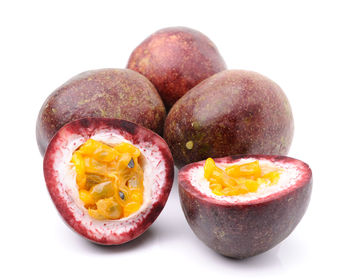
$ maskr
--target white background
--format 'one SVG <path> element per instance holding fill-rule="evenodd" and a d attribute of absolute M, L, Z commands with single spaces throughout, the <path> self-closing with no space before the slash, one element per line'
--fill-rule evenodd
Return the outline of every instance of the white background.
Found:
<path fill-rule="evenodd" d="M 331 276 L 335 278 L 349 278 L 349 237 L 350 159 L 349 155 L 350 35 L 350 9 L 345 1 L 191 1 L 95 1 L 2 1 L 0 5 L 0 59 L 1 183 L 0 278 L 170 278 L 287 278 Z M 48 195 L 42 173 L 42 160 L 36 144 L 35 125 L 37 114 L 46 97 L 56 88 L 71 77 L 85 70 L 109 67 L 124 68 L 132 50 L 146 37 L 160 28 L 179 25 L 187 26 L 201 31 L 214 41 L 229 67 L 252 70 L 262 73 L 278 83 L 285 91 L 292 105 L 295 121 L 294 140 L 289 155 L 310 163 L 314 176 L 314 188 L 310 205 L 302 221 L 291 235 L 279 245 L 266 253 L 243 261 L 232 260 L 218 255 L 197 239 L 188 226 L 179 205 L 176 180 L 167 204 L 160 216 L 148 231 L 135 241 L 116 247 L 101 247 L 90 243 L 73 232 L 63 223 Z"/>

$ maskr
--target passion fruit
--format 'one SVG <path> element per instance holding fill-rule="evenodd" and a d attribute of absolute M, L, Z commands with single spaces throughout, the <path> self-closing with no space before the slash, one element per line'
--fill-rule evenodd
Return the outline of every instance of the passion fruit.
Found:
<path fill-rule="evenodd" d="M 72 78 L 53 92 L 46 100 L 42 106 L 38 116 L 36 128 L 36 133 L 38 145 L 41 153 L 43 155 L 50 140 L 57 131 L 64 125 L 74 120 L 89 117 L 95 117 L 114 118 L 127 120 L 143 126 L 152 130 L 159 134 L 162 134 L 165 117 L 166 115 L 165 108 L 161 99 L 153 84 L 142 75 L 134 71 L 127 69 L 101 69 L 84 72 Z"/>
<path fill-rule="evenodd" d="M 51 140 L 44 157 L 44 174 L 48 190 L 58 211 L 65 221 L 71 228 L 82 236 L 96 243 L 107 245 L 122 244 L 139 236 L 152 224 L 162 210 L 166 202 L 173 183 L 174 169 L 173 161 L 169 148 L 163 139 L 155 133 L 139 125 L 124 120 L 101 118 L 84 118 L 69 123 L 62 127 Z"/>
<path fill-rule="evenodd" d="M 294 125 L 291 107 L 286 96 L 280 87 L 273 81 L 255 72 L 239 70 L 226 70 L 205 80 L 193 88 L 174 105 L 166 118 L 164 130 L 164 136 L 172 152 L 176 166 L 180 166 L 212 157 L 216 158 L 233 155 L 248 154 L 287 155 L 293 138 Z"/>
<path fill-rule="evenodd" d="M 264 155 L 247 155 L 210 159 L 190 164 L 181 169 L 178 176 L 179 184 L 179 191 L 182 208 L 189 225 L 198 238 L 215 251 L 226 256 L 240 259 L 256 255 L 270 249 L 286 238 L 295 228 L 303 216 L 309 203 L 312 187 L 312 172 L 307 164 L 299 160 L 284 156 Z"/>
<path fill-rule="evenodd" d="M 226 69 L 226 65 L 213 42 L 201 32 L 189 28 L 181 27 L 172 27 L 159 30 L 144 40 L 132 53 L 129 59 L 127 67 L 144 75 L 154 84 L 163 100 L 168 111 L 174 103 L 190 89 L 203 80 L 218 72 Z"/>

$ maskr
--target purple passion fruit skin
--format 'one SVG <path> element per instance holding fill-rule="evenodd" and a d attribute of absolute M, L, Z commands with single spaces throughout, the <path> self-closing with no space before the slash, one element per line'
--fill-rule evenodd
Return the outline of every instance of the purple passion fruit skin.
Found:
<path fill-rule="evenodd" d="M 250 257 L 269 250 L 287 237 L 297 225 L 303 216 L 309 203 L 312 187 L 312 172 L 308 165 L 298 160 L 283 156 L 251 155 L 245 156 L 236 156 L 214 159 L 215 163 L 227 163 L 231 164 L 242 158 L 266 159 L 273 163 L 280 163 L 294 166 L 298 169 L 300 176 L 293 185 L 264 197 L 258 197 L 250 201 L 243 201 L 231 203 L 203 194 L 191 183 L 191 172 L 192 168 L 204 167 L 204 161 L 189 164 L 181 169 L 178 176 L 179 184 L 179 191 L 182 208 L 188 223 L 196 236 L 212 249 L 221 254 L 230 257 L 240 259 Z"/>
<path fill-rule="evenodd" d="M 164 122 L 166 115 L 165 107 L 160 97 L 153 84 L 143 76 L 136 72 L 128 69 L 101 69 L 84 72 L 72 78 L 53 92 L 45 101 L 39 113 L 36 128 L 36 135 L 39 148 L 42 155 L 43 155 L 49 142 L 53 136 L 63 125 L 74 120 L 89 117 L 95 117 L 114 118 L 127 120 L 143 126 L 156 132 L 161 135 L 163 130 Z"/>
<path fill-rule="evenodd" d="M 255 72 L 239 70 L 227 70 L 211 76 L 193 88 L 172 107 L 165 121 L 164 136 L 172 152 L 176 166 L 181 167 L 192 162 L 203 160 L 209 157 L 217 158 L 231 155 L 250 154 L 287 155 L 293 138 L 294 125 L 292 112 L 287 97 L 279 86 L 271 80 Z"/>
<path fill-rule="evenodd" d="M 115 245 L 127 242 L 141 235 L 155 220 L 162 210 L 166 202 L 172 186 L 174 174 L 174 164 L 169 148 L 163 139 L 155 133 L 141 126 L 124 120 L 100 118 L 86 118 L 71 122 L 60 129 L 52 139 L 45 154 L 43 166 L 46 184 L 54 204 L 68 226 L 82 236 L 95 243 L 106 245 Z M 97 220 L 89 216 L 88 212 L 84 207 L 78 196 L 78 190 L 74 175 L 72 175 L 72 165 L 71 160 L 73 152 L 82 144 L 88 140 L 101 134 L 110 139 L 118 138 L 118 140 L 127 141 L 140 149 L 143 158 L 144 170 L 144 188 L 151 187 L 151 192 L 149 200 L 144 200 L 145 206 L 140 208 L 137 212 L 127 217 L 116 220 Z M 149 182 L 146 186 L 146 176 Z M 68 176 L 74 177 L 69 181 Z"/>
<path fill-rule="evenodd" d="M 147 38 L 133 51 L 129 59 L 127 67 L 144 75 L 154 84 L 163 100 L 168 111 L 174 103 L 189 90 L 203 80 L 216 73 L 226 69 L 226 65 L 213 42 L 203 34 L 193 29 L 182 27 L 170 27 L 158 31 Z"/>

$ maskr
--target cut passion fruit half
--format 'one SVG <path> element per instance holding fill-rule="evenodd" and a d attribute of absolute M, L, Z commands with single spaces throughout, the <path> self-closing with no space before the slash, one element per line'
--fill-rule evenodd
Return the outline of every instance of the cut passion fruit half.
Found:
<path fill-rule="evenodd" d="M 144 189 L 143 184 L 143 170 L 140 165 L 139 158 L 141 154 L 140 150 L 131 144 L 126 142 L 119 143 L 113 147 L 92 139 L 89 139 L 74 152 L 71 161 L 74 165 L 77 174 L 76 180 L 79 190 L 79 196 L 88 210 L 90 216 L 96 219 L 110 219 L 112 220 L 127 217 L 138 210 L 142 206 Z"/>
<path fill-rule="evenodd" d="M 83 236 L 94 242 L 107 245 L 120 244 L 133 239 L 140 235 L 150 226 L 160 213 L 166 202 L 173 182 L 174 168 L 171 154 L 164 140 L 152 131 L 130 122 L 122 120 L 101 118 L 87 118 L 71 122 L 61 128 L 51 141 L 46 152 L 44 160 L 44 173 L 47 186 L 53 201 L 61 215 L 70 227 Z"/>
<path fill-rule="evenodd" d="M 247 155 L 212 159 L 190 164 L 182 168 L 179 173 L 179 190 L 182 209 L 191 228 L 198 237 L 206 244 L 219 253 L 234 258 L 246 258 L 266 251 L 275 246 L 289 235 L 300 221 L 306 210 L 310 199 L 312 186 L 312 172 L 308 165 L 299 160 L 284 156 L 262 155 Z"/>

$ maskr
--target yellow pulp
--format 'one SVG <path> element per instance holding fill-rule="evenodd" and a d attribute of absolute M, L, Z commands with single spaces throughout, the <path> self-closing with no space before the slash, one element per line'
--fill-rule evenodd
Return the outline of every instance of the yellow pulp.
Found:
<path fill-rule="evenodd" d="M 88 210 L 90 216 L 96 219 L 118 219 L 126 217 L 135 212 L 140 208 L 143 202 L 143 170 L 139 164 L 140 150 L 131 144 L 123 142 L 113 147 L 89 138 L 78 150 L 73 153 L 71 161 L 75 167 L 76 173 L 76 182 L 78 186 L 80 198 Z"/>
<path fill-rule="evenodd" d="M 262 170 L 259 164 L 259 161 L 255 161 L 248 163 L 237 165 L 239 164 L 232 165 L 223 170 L 216 166 L 214 161 L 212 158 L 208 158 L 205 163 L 204 170 L 204 176 L 209 182 L 209 187 L 214 194 L 221 196 L 229 196 L 245 194 L 251 192 L 256 192 L 261 184 L 273 185 L 277 183 L 280 177 L 280 172 L 276 170 L 267 172 Z"/>

